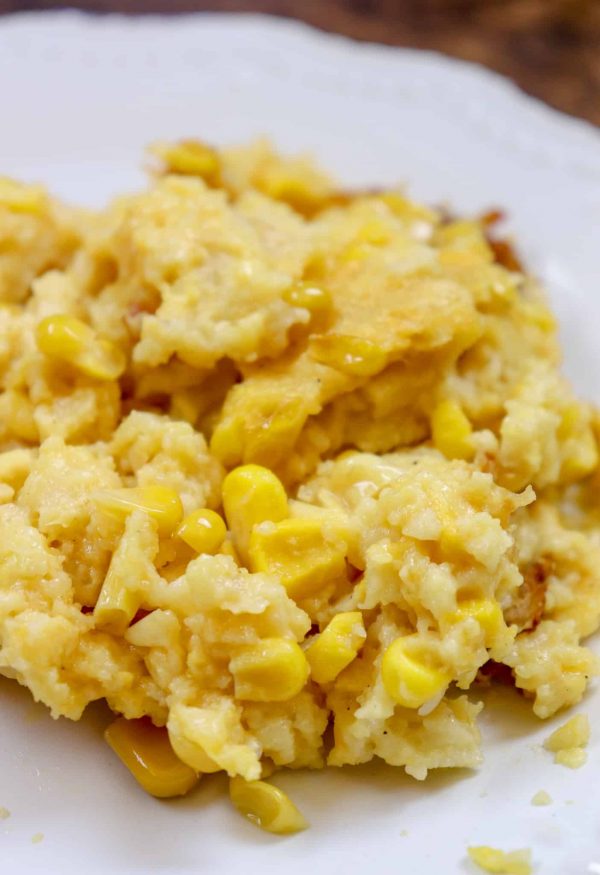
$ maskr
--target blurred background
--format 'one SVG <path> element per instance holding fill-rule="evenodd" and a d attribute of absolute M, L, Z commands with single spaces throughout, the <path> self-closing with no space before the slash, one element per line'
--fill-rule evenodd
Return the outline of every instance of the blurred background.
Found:
<path fill-rule="evenodd" d="M 0 0 L 0 13 L 74 7 L 96 13 L 120 12 L 131 15 L 153 13 L 174 14 L 197 11 L 261 12 L 299 19 L 324 30 L 336 32 L 358 39 L 439 51 L 484 65 L 510 77 L 525 90 L 559 109 L 600 125 L 600 0 L 257 0 L 222 0 L 216 3 L 197 0 L 81 0 L 72 4 L 53 0 Z"/>

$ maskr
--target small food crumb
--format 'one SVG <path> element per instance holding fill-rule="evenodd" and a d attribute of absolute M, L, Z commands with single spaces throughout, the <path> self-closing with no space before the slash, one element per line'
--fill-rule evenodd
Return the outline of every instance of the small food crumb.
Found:
<path fill-rule="evenodd" d="M 4 820 L 10 817 L 10 811 L 6 808 L 2 806 L 0 806 L 0 820 Z"/>
<path fill-rule="evenodd" d="M 40 843 L 44 838 L 44 837 L 43 833 L 39 832 L 32 836 L 31 841 L 34 844 Z"/>
<path fill-rule="evenodd" d="M 589 721 L 586 715 L 582 714 L 577 714 L 556 730 L 544 741 L 544 748 L 552 752 L 556 752 L 565 749 L 585 746 L 589 740 L 590 734 L 590 728 Z"/>
<path fill-rule="evenodd" d="M 572 769 L 579 768 L 584 765 L 587 760 L 587 753 L 582 747 L 575 747 L 556 752 L 554 759 L 555 763 L 560 764 Z"/>
<path fill-rule="evenodd" d="M 552 797 L 544 790 L 540 790 L 533 796 L 531 800 L 531 804 L 535 806 L 544 806 L 552 804 Z"/>
<path fill-rule="evenodd" d="M 499 875 L 531 875 L 532 870 L 531 859 L 531 853 L 529 849 L 521 849 L 507 852 L 487 846 L 472 846 L 467 848 L 469 856 L 482 870 Z"/>
<path fill-rule="evenodd" d="M 583 748 L 588 742 L 590 737 L 590 724 L 587 716 L 583 714 L 577 714 L 556 730 L 544 741 L 544 748 L 555 754 L 554 761 L 570 768 L 578 768 L 586 762 L 587 755 Z"/>
<path fill-rule="evenodd" d="M 400 835 L 401 837 L 405 837 L 409 835 L 408 830 L 404 829 L 402 831 L 401 829 Z"/>

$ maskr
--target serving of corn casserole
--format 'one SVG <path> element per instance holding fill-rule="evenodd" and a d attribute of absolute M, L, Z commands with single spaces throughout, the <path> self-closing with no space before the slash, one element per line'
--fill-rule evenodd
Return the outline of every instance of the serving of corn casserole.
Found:
<path fill-rule="evenodd" d="M 528 698 L 540 719 L 579 702 L 599 663 L 581 641 L 598 627 L 600 616 L 600 537 L 598 445 L 600 418 L 560 377 L 556 325 L 536 281 L 525 273 L 509 245 L 493 238 L 493 215 L 466 221 L 412 202 L 397 190 L 357 193 L 341 190 L 305 158 L 282 158 L 265 142 L 218 151 L 196 140 L 154 146 L 152 185 L 94 213 L 60 204 L 39 187 L 0 178 L 0 672 L 19 681 L 56 716 L 78 720 L 89 702 L 104 698 L 117 716 L 105 738 L 146 791 L 161 797 L 187 793 L 204 773 L 227 772 L 233 804 L 270 832 L 292 832 L 306 825 L 298 809 L 268 778 L 277 769 L 351 765 L 379 758 L 421 780 L 435 767 L 476 767 L 482 761 L 477 720 L 481 687 L 501 677 Z"/>

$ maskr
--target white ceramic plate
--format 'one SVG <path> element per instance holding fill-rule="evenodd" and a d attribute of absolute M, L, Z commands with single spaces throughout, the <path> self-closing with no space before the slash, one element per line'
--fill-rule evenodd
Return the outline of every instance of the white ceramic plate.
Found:
<path fill-rule="evenodd" d="M 219 142 L 238 142 L 266 132 L 285 150 L 310 149 L 345 182 L 360 185 L 405 181 L 413 195 L 472 213 L 497 204 L 509 209 L 511 225 L 532 268 L 545 278 L 561 320 L 567 372 L 585 395 L 593 396 L 599 364 L 600 136 L 594 128 L 548 110 L 490 72 L 432 54 L 359 45 L 285 22 L 251 17 L 209 16 L 168 20 L 92 19 L 69 13 L 25 16 L 0 20 L 0 173 L 44 181 L 58 193 L 80 203 L 99 204 L 117 192 L 141 186 L 140 151 L 152 139 L 196 135 Z M 600 822 L 595 779 L 600 762 L 600 696 L 592 691 L 580 708 L 596 718 L 587 766 L 575 773 L 554 764 L 539 744 L 561 718 L 542 726 L 517 696 L 505 691 L 490 701 L 483 722 L 486 762 L 478 773 L 437 773 L 424 785 L 382 765 L 277 777 L 310 819 L 313 828 L 293 838 L 277 839 L 255 830 L 227 806 L 222 779 L 206 779 L 189 799 L 163 804 L 143 795 L 100 739 L 107 713 L 96 706 L 80 725 L 53 721 L 14 682 L 0 681 L 0 804 L 12 812 L 0 825 L 1 872 L 118 875 L 136 872 L 174 874 L 224 871 L 228 875 L 259 872 L 420 875 L 475 872 L 465 860 L 465 845 L 489 843 L 506 849 L 531 846 L 538 873 L 557 875 L 600 872 Z M 530 806 L 531 795 L 543 787 L 555 801 L 545 809 Z"/>

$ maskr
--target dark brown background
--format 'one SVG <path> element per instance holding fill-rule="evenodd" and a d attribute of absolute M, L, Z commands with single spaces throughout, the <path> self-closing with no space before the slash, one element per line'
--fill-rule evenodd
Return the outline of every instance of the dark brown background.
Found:
<path fill-rule="evenodd" d="M 224 0 L 212 3 L 201 0 L 83 0 L 71 4 L 47 0 L 0 0 L 0 12 L 56 8 L 72 5 L 98 12 L 118 11 L 133 14 L 149 12 L 177 13 L 197 10 L 260 11 L 298 18 L 324 29 L 343 33 L 355 38 L 399 45 L 439 50 L 462 58 L 479 62 L 511 77 L 526 90 L 563 110 L 600 124 L 600 0 L 258 0 Z"/>

